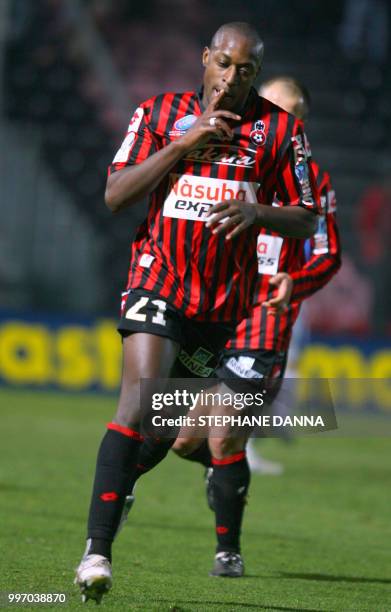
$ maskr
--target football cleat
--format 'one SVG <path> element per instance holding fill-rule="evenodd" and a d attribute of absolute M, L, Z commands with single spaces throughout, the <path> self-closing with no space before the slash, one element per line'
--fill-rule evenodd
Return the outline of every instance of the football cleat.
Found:
<path fill-rule="evenodd" d="M 212 479 L 213 473 L 213 469 L 211 466 L 210 468 L 206 468 L 204 475 L 206 490 L 206 494 L 208 506 L 212 512 L 215 512 L 215 504 L 213 484 Z"/>
<path fill-rule="evenodd" d="M 213 568 L 209 575 L 216 577 L 232 577 L 230 578 L 242 577 L 244 574 L 244 564 L 241 555 L 237 553 L 231 552 L 220 552 L 216 554 Z"/>
<path fill-rule="evenodd" d="M 80 586 L 81 593 L 83 602 L 87 602 L 90 598 L 98 604 L 101 602 L 103 595 L 109 591 L 112 585 L 112 575 L 111 564 L 107 558 L 101 555 L 95 554 L 87 554 L 82 559 L 76 571 L 74 583 Z"/>
<path fill-rule="evenodd" d="M 120 521 L 118 525 L 118 527 L 114 536 L 114 540 L 116 538 L 124 526 L 128 519 L 128 516 L 131 509 L 133 505 L 135 500 L 135 496 L 132 494 L 126 496 L 121 516 Z"/>

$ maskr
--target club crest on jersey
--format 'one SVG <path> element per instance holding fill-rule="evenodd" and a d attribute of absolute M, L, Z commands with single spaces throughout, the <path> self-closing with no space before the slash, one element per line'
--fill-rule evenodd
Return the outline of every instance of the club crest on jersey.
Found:
<path fill-rule="evenodd" d="M 190 129 L 193 126 L 197 119 L 197 115 L 190 115 L 190 114 L 181 118 L 176 121 L 173 127 L 174 131 L 183 133 Z"/>
<path fill-rule="evenodd" d="M 262 120 L 257 120 L 254 124 L 252 129 L 250 133 L 250 138 L 253 143 L 257 146 L 262 146 L 264 145 L 266 141 L 265 124 Z"/>

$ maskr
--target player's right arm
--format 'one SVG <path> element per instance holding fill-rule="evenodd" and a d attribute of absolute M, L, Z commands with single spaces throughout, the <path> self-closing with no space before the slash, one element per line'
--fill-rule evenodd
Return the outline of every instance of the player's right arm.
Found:
<path fill-rule="evenodd" d="M 130 123 L 125 139 L 116 155 L 110 168 L 106 186 L 105 197 L 106 206 L 113 212 L 118 212 L 141 200 L 155 189 L 171 169 L 185 154 L 214 137 L 230 141 L 233 137 L 233 132 L 226 120 L 238 121 L 241 117 L 229 111 L 217 110 L 224 93 L 224 90 L 212 100 L 205 111 L 185 134 L 169 144 L 159 149 L 143 106 L 138 108 Z M 214 125 L 210 125 L 211 116 L 217 119 Z"/>

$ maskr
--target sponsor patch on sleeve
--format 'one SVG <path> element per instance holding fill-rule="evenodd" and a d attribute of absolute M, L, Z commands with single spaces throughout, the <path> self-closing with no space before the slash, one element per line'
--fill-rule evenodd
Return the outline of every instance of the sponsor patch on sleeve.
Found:
<path fill-rule="evenodd" d="M 142 107 L 138 107 L 134 113 L 130 121 L 127 132 L 137 132 L 140 126 L 142 119 L 144 115 L 144 111 Z"/>
<path fill-rule="evenodd" d="M 134 113 L 130 121 L 126 135 L 119 150 L 117 152 L 114 158 L 112 163 L 126 163 L 133 148 L 138 137 L 137 132 L 140 126 L 142 119 L 144 115 L 144 111 L 142 107 L 138 107 Z"/>
<path fill-rule="evenodd" d="M 114 158 L 112 163 L 127 163 L 130 154 L 137 139 L 137 134 L 133 132 L 129 132 L 126 136 L 120 148 L 117 152 Z"/>
<path fill-rule="evenodd" d="M 314 201 L 309 174 L 308 159 L 310 157 L 311 153 L 309 146 L 308 140 L 300 134 L 296 134 L 292 139 L 295 163 L 295 173 L 302 190 L 302 203 L 307 206 L 314 206 Z"/>
<path fill-rule="evenodd" d="M 337 210 L 337 204 L 336 195 L 335 191 L 332 189 L 328 191 L 327 198 L 328 201 L 327 212 L 331 213 L 335 213 Z"/>
<path fill-rule="evenodd" d="M 324 254 L 328 252 L 328 242 L 327 225 L 325 217 L 321 216 L 318 220 L 318 225 L 317 230 L 314 236 L 314 244 L 313 253 L 316 255 Z"/>

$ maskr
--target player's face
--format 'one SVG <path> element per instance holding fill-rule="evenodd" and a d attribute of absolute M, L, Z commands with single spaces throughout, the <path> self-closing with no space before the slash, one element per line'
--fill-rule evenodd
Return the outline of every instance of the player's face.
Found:
<path fill-rule="evenodd" d="M 299 113 L 297 111 L 298 104 L 300 101 L 297 95 L 291 92 L 284 82 L 276 81 L 268 85 L 260 87 L 260 95 L 289 113 L 296 115 L 300 119 Z"/>
<path fill-rule="evenodd" d="M 245 37 L 235 32 L 228 31 L 223 33 L 217 45 L 213 49 L 205 48 L 203 55 L 203 64 L 205 68 L 203 83 L 204 87 L 204 103 L 208 104 L 223 88 L 227 92 L 223 98 L 219 108 L 223 109 L 240 112 L 246 101 L 260 67 L 260 62 L 256 55 L 252 42 Z"/>

